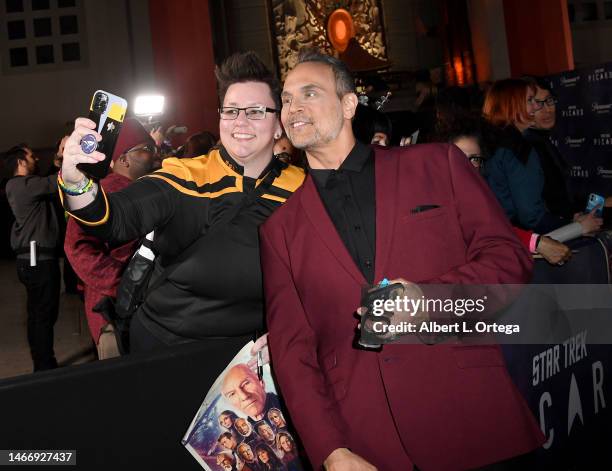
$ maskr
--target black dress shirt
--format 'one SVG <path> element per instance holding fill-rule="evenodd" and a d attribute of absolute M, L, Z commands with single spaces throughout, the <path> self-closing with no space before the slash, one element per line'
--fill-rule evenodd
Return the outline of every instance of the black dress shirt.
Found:
<path fill-rule="evenodd" d="M 376 220 L 375 207 L 375 170 L 373 153 L 372 149 L 357 141 L 350 153 L 337 170 L 317 169 L 309 169 L 319 194 L 327 211 L 347 249 L 368 283 L 374 284 L 374 276 Z"/>

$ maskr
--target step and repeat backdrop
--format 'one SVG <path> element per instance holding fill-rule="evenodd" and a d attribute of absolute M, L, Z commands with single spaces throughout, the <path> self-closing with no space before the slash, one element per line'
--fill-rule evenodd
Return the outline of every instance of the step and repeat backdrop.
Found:
<path fill-rule="evenodd" d="M 503 345 L 510 374 L 530 406 L 546 438 L 546 443 L 537 453 L 540 469 L 577 470 L 612 469 L 612 451 L 609 446 L 612 435 L 612 345 L 589 345 L 589 330 L 571 333 L 564 342 L 553 345 Z M 577 201 L 585 203 L 590 192 L 605 196 L 612 195 L 612 62 L 596 66 L 574 70 L 548 77 L 557 103 L 556 125 L 551 139 L 570 166 L 570 187 Z M 612 246 L 609 236 L 600 237 L 602 246 L 601 261 L 604 266 Z M 586 270 L 605 269 L 599 266 L 585 266 Z"/>
<path fill-rule="evenodd" d="M 549 77 L 553 92 L 557 99 L 557 124 L 553 133 L 553 141 L 570 164 L 571 174 L 571 185 L 574 193 L 585 199 L 588 194 L 592 192 L 605 196 L 612 195 L 612 62 L 598 66 L 570 71 Z"/>

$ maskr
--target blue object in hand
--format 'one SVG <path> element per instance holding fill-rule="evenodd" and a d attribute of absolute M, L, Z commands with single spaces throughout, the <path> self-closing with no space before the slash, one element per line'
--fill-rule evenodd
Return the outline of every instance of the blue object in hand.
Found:
<path fill-rule="evenodd" d="M 586 209 L 586 213 L 590 213 L 592 210 L 597 208 L 595 215 L 598 217 L 602 217 L 603 213 L 603 208 L 605 203 L 605 199 L 600 195 L 593 193 L 592 192 L 589 196 L 587 205 Z"/>
<path fill-rule="evenodd" d="M 98 143 L 94 135 L 90 134 L 87 134 L 81 139 L 80 144 L 81 148 L 84 153 L 89 154 L 93 153 L 97 148 L 98 147 Z"/>

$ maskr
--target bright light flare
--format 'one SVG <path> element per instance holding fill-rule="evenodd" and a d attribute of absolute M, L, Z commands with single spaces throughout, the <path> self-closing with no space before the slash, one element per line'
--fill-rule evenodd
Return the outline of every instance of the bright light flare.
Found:
<path fill-rule="evenodd" d="M 134 107 L 134 114 L 138 116 L 150 116 L 162 114 L 164 109 L 165 97 L 161 95 L 141 95 L 136 97 Z"/>

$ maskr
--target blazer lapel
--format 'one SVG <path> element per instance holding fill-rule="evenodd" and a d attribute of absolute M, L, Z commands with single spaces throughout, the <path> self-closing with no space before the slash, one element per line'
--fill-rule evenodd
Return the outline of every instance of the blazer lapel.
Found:
<path fill-rule="evenodd" d="M 337 260 L 352 277 L 361 285 L 366 284 L 366 280 L 352 258 L 344 244 L 325 208 L 316 188 L 311 176 L 308 176 L 304 184 L 304 188 L 301 194 L 301 203 L 308 218 L 318 234 Z"/>
<path fill-rule="evenodd" d="M 386 276 L 385 272 L 395 226 L 397 202 L 397 182 L 399 170 L 399 158 L 395 157 L 395 150 L 383 150 L 375 148 L 376 216 L 376 242 L 375 265 L 375 283 L 381 280 Z"/>

